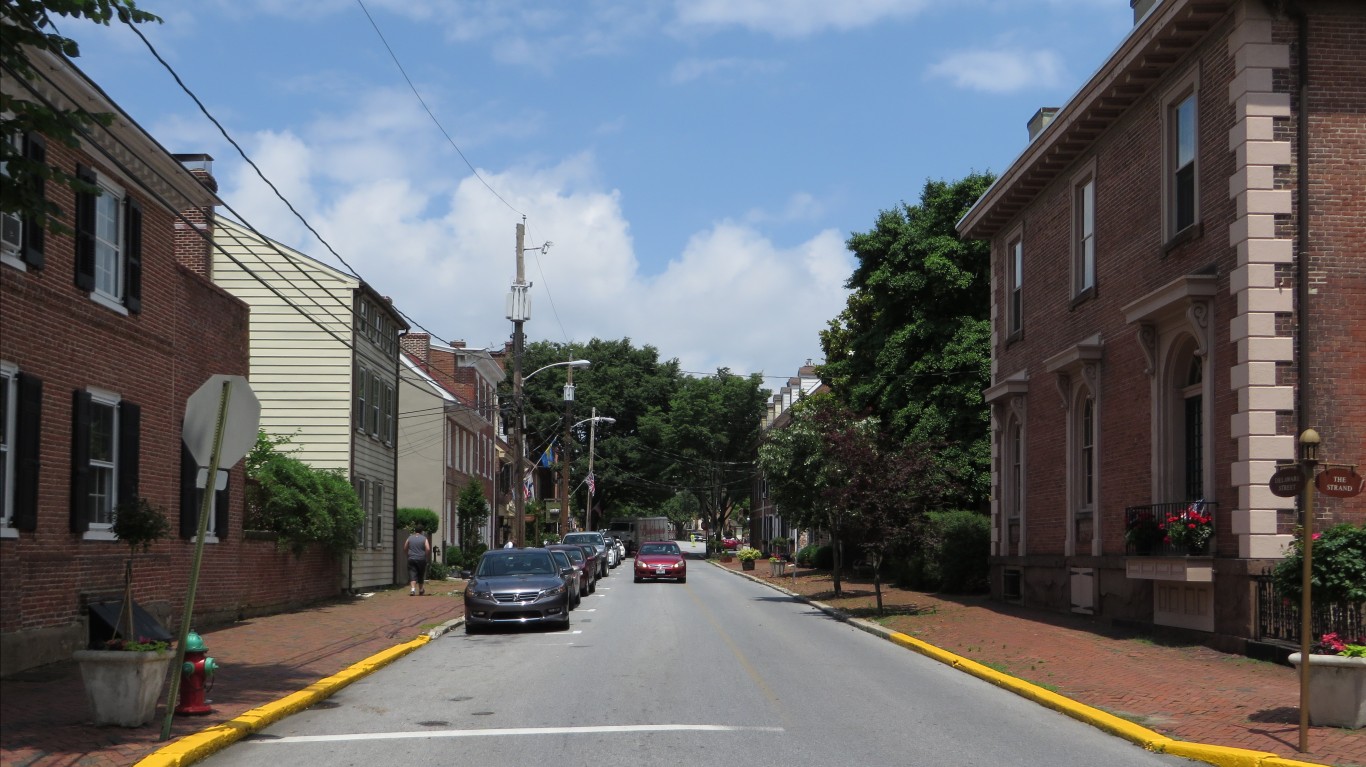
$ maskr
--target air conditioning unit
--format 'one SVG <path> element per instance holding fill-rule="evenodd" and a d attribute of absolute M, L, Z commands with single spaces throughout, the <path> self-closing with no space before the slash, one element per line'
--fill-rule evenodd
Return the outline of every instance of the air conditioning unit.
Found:
<path fill-rule="evenodd" d="M 16 215 L 9 213 L 2 213 L 0 217 L 0 242 L 5 253 L 18 254 L 22 248 L 22 219 Z"/>

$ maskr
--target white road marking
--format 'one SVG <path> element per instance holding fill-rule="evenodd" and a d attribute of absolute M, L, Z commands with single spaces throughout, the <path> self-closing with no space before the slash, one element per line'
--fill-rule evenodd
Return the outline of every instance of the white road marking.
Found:
<path fill-rule="evenodd" d="M 785 731 L 783 727 L 756 727 L 698 724 L 662 724 L 656 725 L 587 726 L 577 727 L 503 728 L 460 730 L 432 730 L 401 732 L 303 736 L 292 736 L 277 738 L 250 739 L 246 742 L 264 745 L 279 744 L 401 739 L 441 738 L 534 735 L 559 735 L 694 731 L 725 732 L 756 732 L 781 733 Z"/>

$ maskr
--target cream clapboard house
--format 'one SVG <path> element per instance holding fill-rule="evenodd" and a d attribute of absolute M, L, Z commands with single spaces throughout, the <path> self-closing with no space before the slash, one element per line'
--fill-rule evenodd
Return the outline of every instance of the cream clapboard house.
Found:
<path fill-rule="evenodd" d="M 223 255 L 215 264 L 214 282 L 251 306 L 250 382 L 262 405 L 261 428 L 271 435 L 290 436 L 294 456 L 317 469 L 340 469 L 351 479 L 366 515 L 356 548 L 345 563 L 342 579 L 348 589 L 387 585 L 406 579 L 399 569 L 394 518 L 397 481 L 399 335 L 409 327 L 388 301 L 364 282 L 246 228 L 239 223 L 220 216 L 214 232 L 215 244 Z"/>

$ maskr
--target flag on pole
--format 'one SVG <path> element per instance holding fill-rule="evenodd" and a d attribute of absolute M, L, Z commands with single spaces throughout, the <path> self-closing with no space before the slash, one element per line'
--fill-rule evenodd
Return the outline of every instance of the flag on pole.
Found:
<path fill-rule="evenodd" d="M 587 478 L 587 483 L 588 491 L 591 498 L 595 493 L 595 479 L 594 474 L 590 473 Z"/>
<path fill-rule="evenodd" d="M 533 470 L 528 470 L 524 479 L 524 497 L 528 500 L 534 500 L 534 481 Z"/>
<path fill-rule="evenodd" d="M 554 448 L 554 442 L 552 442 L 546 449 L 538 461 L 538 466 L 547 468 L 551 467 L 554 459 L 552 452 Z"/>

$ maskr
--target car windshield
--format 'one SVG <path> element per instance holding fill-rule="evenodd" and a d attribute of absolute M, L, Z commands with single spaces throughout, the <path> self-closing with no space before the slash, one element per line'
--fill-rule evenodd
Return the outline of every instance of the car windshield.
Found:
<path fill-rule="evenodd" d="M 583 544 L 600 544 L 604 542 L 600 533 L 574 533 L 564 536 L 564 543 Z"/>
<path fill-rule="evenodd" d="M 665 555 L 671 554 L 676 555 L 680 554 L 680 550 L 676 544 L 668 543 L 659 543 L 657 544 L 643 544 L 639 554 L 646 555 L 654 554 Z"/>
<path fill-rule="evenodd" d="M 556 550 L 551 552 L 552 556 L 558 565 L 562 568 L 568 568 L 572 566 L 569 559 L 568 555 L 562 551 Z"/>
<path fill-rule="evenodd" d="M 582 549 L 574 548 L 565 550 L 565 552 L 570 559 L 576 564 L 580 564 L 584 562 L 586 557 Z"/>
<path fill-rule="evenodd" d="M 543 551 L 513 550 L 486 553 L 480 563 L 476 576 L 495 576 L 534 574 L 551 574 L 558 571 L 553 565 L 549 552 Z"/>

